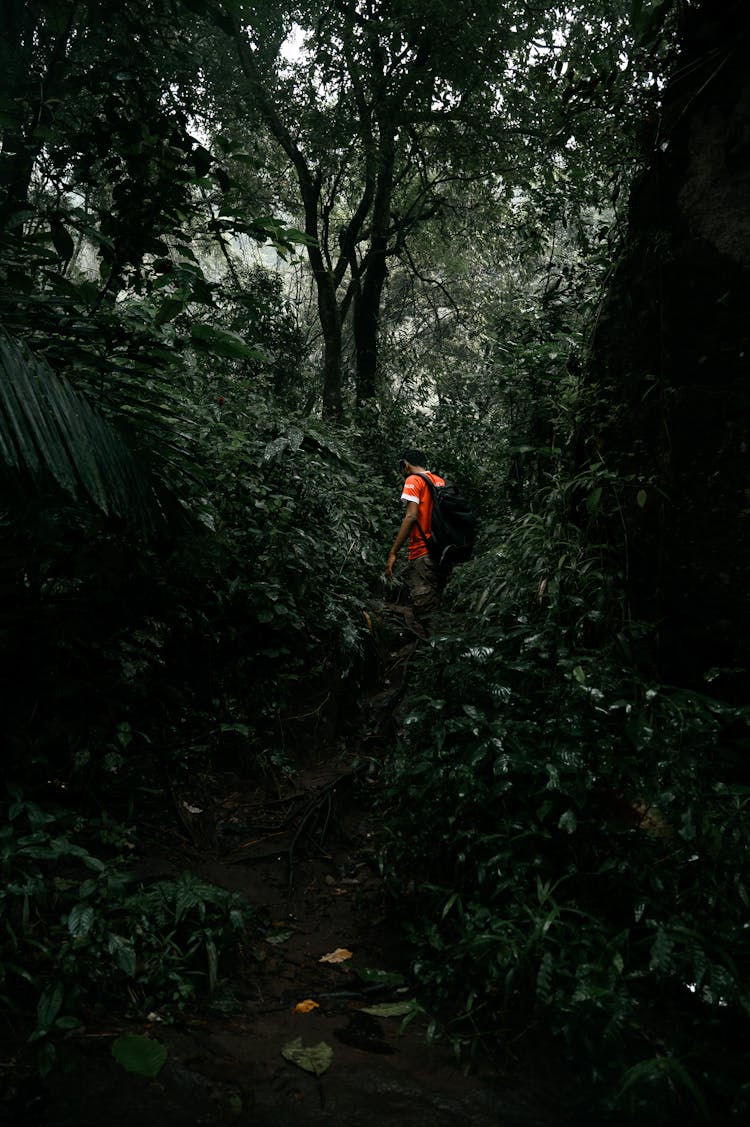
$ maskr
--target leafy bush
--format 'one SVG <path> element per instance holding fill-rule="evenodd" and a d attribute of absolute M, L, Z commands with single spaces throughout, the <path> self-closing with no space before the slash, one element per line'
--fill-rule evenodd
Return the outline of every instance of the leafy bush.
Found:
<path fill-rule="evenodd" d="M 168 1013 L 198 999 L 200 992 L 226 1006 L 232 996 L 220 990 L 219 965 L 244 936 L 253 916 L 253 909 L 237 895 L 184 873 L 173 880 L 163 880 L 137 888 L 120 854 L 104 861 L 79 842 L 81 832 L 96 833 L 110 843 L 124 834 L 105 819 L 98 828 L 78 817 L 50 812 L 25 799 L 19 787 L 9 786 L 10 800 L 6 807 L 7 821 L 0 832 L 0 998 L 21 1025 L 30 1025 L 29 1043 L 40 1042 L 39 1066 L 43 1074 L 55 1063 L 57 1037 L 81 1024 L 84 1007 L 107 1005 L 109 1011 L 122 1012 L 135 1008 L 141 1015 L 158 1006 Z"/>
<path fill-rule="evenodd" d="M 385 865 L 395 887 L 413 889 L 410 911 L 415 973 L 432 1000 L 456 1015 L 452 1028 L 457 1044 L 469 1043 L 480 1033 L 527 1026 L 559 1037 L 587 1094 L 612 1116 L 650 1109 L 657 1121 L 676 1093 L 686 1101 L 685 1116 L 699 1115 L 704 1092 L 717 1107 L 744 1109 L 748 1096 L 731 1061 L 717 1064 L 721 1042 L 750 1017 L 750 935 L 747 924 L 750 834 L 744 812 L 749 792 L 743 775 L 749 712 L 697 691 L 657 684 L 647 659 L 648 627 L 627 622 L 615 565 L 594 537 L 596 507 L 584 529 L 565 518 L 572 489 L 602 499 L 614 486 L 605 474 L 588 473 L 567 484 L 560 474 L 540 498 L 535 510 L 510 523 L 503 543 L 463 568 L 454 585 L 454 631 L 438 638 L 416 672 L 399 746 L 390 761 L 383 807 L 387 815 Z"/>

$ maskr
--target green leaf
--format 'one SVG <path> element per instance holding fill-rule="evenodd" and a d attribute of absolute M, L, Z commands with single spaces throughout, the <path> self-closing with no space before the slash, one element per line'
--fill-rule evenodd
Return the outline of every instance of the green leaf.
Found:
<path fill-rule="evenodd" d="M 572 809 L 567 809 L 560 818 L 558 824 L 558 828 L 566 830 L 570 834 L 574 833 L 577 827 L 577 819 L 575 814 Z"/>
<path fill-rule="evenodd" d="M 161 1042 L 143 1036 L 131 1034 L 124 1034 L 117 1038 L 112 1046 L 112 1054 L 114 1058 L 123 1068 L 132 1073 L 152 1078 L 158 1075 L 167 1059 L 167 1049 Z"/>
<path fill-rule="evenodd" d="M 177 315 L 181 313 L 185 307 L 185 302 L 182 298 L 169 297 L 164 300 L 156 314 L 154 322 L 156 326 L 160 326 L 174 319 Z"/>
<path fill-rule="evenodd" d="M 11 474 L 27 491 L 32 482 L 37 492 L 45 492 L 53 481 L 72 498 L 86 497 L 105 513 L 125 517 L 151 530 L 164 524 L 164 514 L 145 469 L 131 454 L 119 435 L 99 412 L 64 379 L 22 345 L 0 331 L 0 467 Z"/>
<path fill-rule="evenodd" d="M 353 971 L 361 981 L 370 984 L 378 984 L 384 986 L 396 986 L 403 985 L 405 981 L 404 976 L 398 973 L 369 968 L 362 968 L 352 967 Z"/>
<path fill-rule="evenodd" d="M 597 486 L 588 496 L 586 502 L 586 506 L 589 513 L 595 512 L 599 506 L 602 494 L 602 488 Z"/>
<path fill-rule="evenodd" d="M 636 40 L 641 45 L 647 45 L 655 40 L 669 12 L 677 0 L 652 0 L 648 3 L 644 3 L 644 0 L 631 0 L 631 22 Z"/>
<path fill-rule="evenodd" d="M 410 999 L 402 1002 L 386 1003 L 377 1004 L 369 1007 L 363 1007 L 360 1012 L 379 1017 L 400 1017 L 411 1013 L 418 1008 L 418 1004 L 415 999 Z"/>
<path fill-rule="evenodd" d="M 128 940 L 116 934 L 111 933 L 108 938 L 108 950 L 110 954 L 114 956 L 117 965 L 124 973 L 130 977 L 134 977 L 136 970 L 136 954 L 132 943 Z"/>
<path fill-rule="evenodd" d="M 83 904 L 76 904 L 69 914 L 67 924 L 69 933 L 75 938 L 81 938 L 86 936 L 90 932 L 93 925 L 95 913 L 91 907 Z"/>
<path fill-rule="evenodd" d="M 283 943 L 292 937 L 295 933 L 293 929 L 282 929 L 282 930 L 271 932 L 264 937 L 266 942 L 273 945 L 278 945 Z"/>
<path fill-rule="evenodd" d="M 41 1079 L 44 1079 L 55 1065 L 57 1058 L 57 1052 L 56 1047 L 53 1043 L 48 1041 L 40 1047 L 37 1057 L 37 1068 Z"/>
<path fill-rule="evenodd" d="M 453 906 L 459 898 L 459 892 L 454 892 L 449 898 L 443 908 L 441 915 L 441 919 L 445 919 L 448 914 Z"/>
<path fill-rule="evenodd" d="M 64 994 L 62 983 L 58 982 L 44 990 L 37 1005 L 37 1017 L 38 1027 L 44 1031 L 51 1027 L 61 1008 Z"/>
<path fill-rule="evenodd" d="M 650 969 L 664 972 L 668 972 L 672 967 L 672 952 L 674 948 L 674 944 L 671 938 L 663 927 L 659 925 L 656 932 L 650 955 Z"/>
<path fill-rule="evenodd" d="M 190 332 L 193 343 L 203 350 L 218 356 L 231 359 L 239 359 L 260 360 L 264 358 L 262 353 L 256 348 L 249 346 L 239 334 L 207 324 L 199 323 L 192 326 Z"/>
<path fill-rule="evenodd" d="M 647 499 L 647 492 L 643 489 L 638 491 L 636 498 L 637 505 L 642 508 L 646 505 Z"/>
<path fill-rule="evenodd" d="M 301 1038 L 298 1037 L 284 1046 L 281 1051 L 283 1057 L 300 1068 L 317 1076 L 323 1075 L 330 1066 L 333 1058 L 332 1048 L 326 1042 L 321 1042 L 314 1046 L 307 1047 L 303 1046 Z"/>
<path fill-rule="evenodd" d="M 67 1031 L 81 1027 L 83 1023 L 80 1018 L 73 1015 L 67 1015 L 56 1019 L 54 1024 L 55 1028 Z"/>

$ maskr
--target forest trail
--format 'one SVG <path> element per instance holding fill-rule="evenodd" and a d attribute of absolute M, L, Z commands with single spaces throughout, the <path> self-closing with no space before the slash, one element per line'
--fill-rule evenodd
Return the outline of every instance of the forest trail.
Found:
<path fill-rule="evenodd" d="M 490 1062 L 458 1063 L 449 1044 L 427 1042 L 428 1014 L 420 1013 L 403 1028 L 401 1016 L 364 1015 L 363 1008 L 413 999 L 401 921 L 383 888 L 377 861 L 378 830 L 371 807 L 378 781 L 348 747 L 341 747 L 289 776 L 251 785 L 232 774 L 198 777 L 173 795 L 177 816 L 172 824 L 155 822 L 144 829 L 152 844 L 142 859 L 142 880 L 167 879 L 186 871 L 241 895 L 258 909 L 249 938 L 234 966 L 219 965 L 219 977 L 228 981 L 238 1005 L 231 1013 L 184 1015 L 169 1023 L 147 1012 L 137 1019 L 88 1026 L 69 1039 L 73 1071 L 54 1070 L 38 1098 L 27 1100 L 24 1115 L 14 1119 L 14 1127 L 127 1127 L 133 1124 L 246 1124 L 255 1127 L 374 1127 L 387 1123 L 405 1127 L 549 1127 L 557 1122 L 552 1097 L 542 1098 L 535 1081 L 495 1070 Z M 114 1039 L 125 1031 L 155 1038 L 167 1048 L 167 1063 L 154 1080 L 126 1073 L 110 1055 Z M 306 1048 L 325 1043 L 332 1052 L 331 1064 L 319 1078 L 284 1058 L 281 1051 L 298 1037 Z M 340 948 L 352 954 L 339 963 L 320 961 Z M 307 1012 L 295 1012 L 295 1005 L 310 999 L 318 1004 Z"/>

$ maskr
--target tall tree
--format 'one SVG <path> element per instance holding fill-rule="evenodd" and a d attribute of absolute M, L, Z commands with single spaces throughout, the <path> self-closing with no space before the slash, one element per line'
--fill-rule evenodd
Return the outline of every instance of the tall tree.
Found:
<path fill-rule="evenodd" d="M 506 191 L 561 174 L 582 154 L 575 146 L 594 90 L 618 90 L 628 81 L 621 55 L 629 31 L 624 4 L 587 0 L 560 10 L 513 0 L 417 0 L 345 0 L 255 4 L 225 0 L 214 18 L 231 31 L 247 96 L 247 114 L 258 113 L 295 174 L 323 339 L 322 406 L 329 419 L 343 414 L 342 328 L 350 318 L 356 359 L 356 400 L 361 405 L 377 394 L 379 323 L 390 258 L 400 257 L 409 263 L 411 233 L 446 206 L 446 184 L 481 178 Z"/>
<path fill-rule="evenodd" d="M 0 163 L 0 231 L 9 228 L 17 235 L 21 229 L 19 214 L 26 207 L 35 164 L 50 133 L 50 122 L 67 69 L 67 60 L 75 33 L 79 13 L 75 4 L 43 3 L 33 6 L 21 0 L 9 0 L 2 7 L 0 22 L 0 124 L 2 140 L 2 159 Z"/>

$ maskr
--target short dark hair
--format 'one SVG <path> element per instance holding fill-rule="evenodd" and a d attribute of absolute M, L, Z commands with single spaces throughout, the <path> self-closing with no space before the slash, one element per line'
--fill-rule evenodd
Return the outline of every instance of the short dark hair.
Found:
<path fill-rule="evenodd" d="M 403 463 L 407 462 L 413 465 L 426 465 L 426 456 L 422 451 L 416 448 L 407 448 L 401 453 L 400 461 Z"/>

